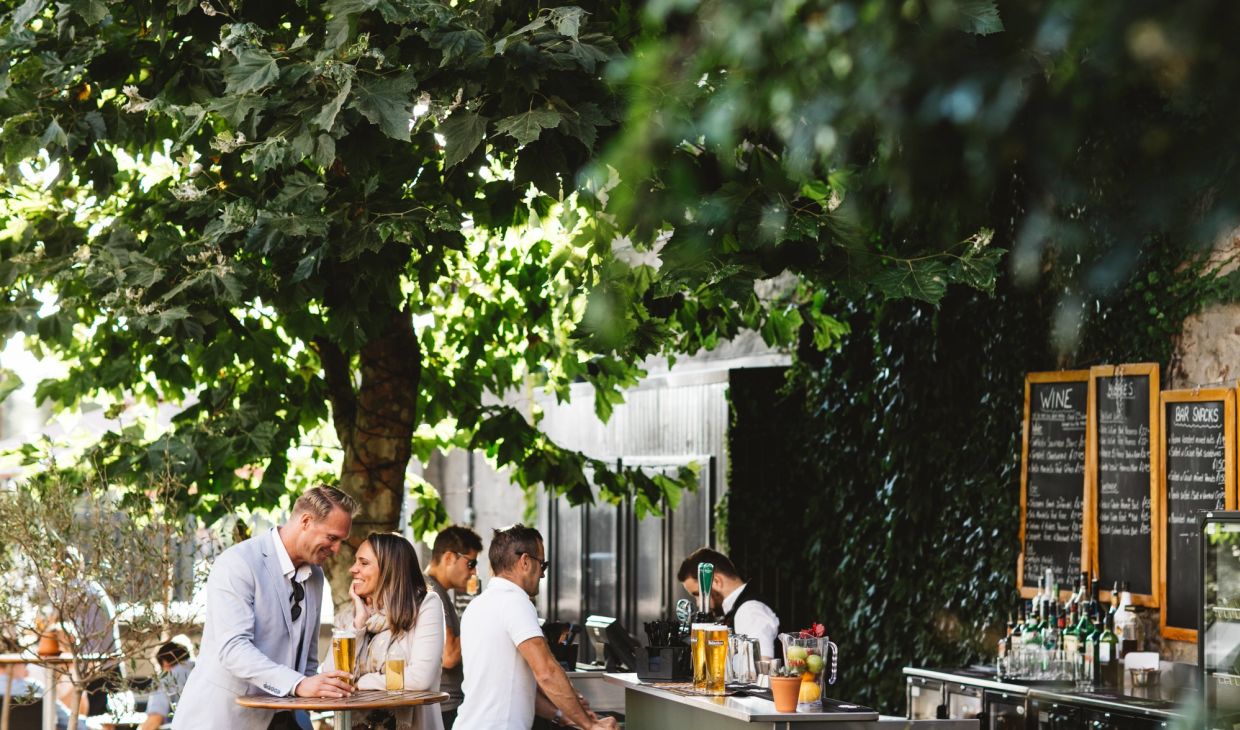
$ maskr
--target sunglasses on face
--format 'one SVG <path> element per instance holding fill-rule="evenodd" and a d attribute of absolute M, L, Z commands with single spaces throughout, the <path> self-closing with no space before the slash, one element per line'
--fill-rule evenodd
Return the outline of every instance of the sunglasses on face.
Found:
<path fill-rule="evenodd" d="M 465 555 L 456 551 L 448 551 L 452 552 L 462 558 L 466 559 L 467 568 L 472 570 L 477 568 L 479 562 L 477 558 L 471 559 L 467 558 Z"/>
<path fill-rule="evenodd" d="M 549 564 L 549 560 L 542 559 L 538 559 L 535 555 L 524 551 L 521 551 L 516 554 L 520 555 L 524 555 L 531 558 L 533 560 L 540 563 L 540 571 L 545 572 Z"/>

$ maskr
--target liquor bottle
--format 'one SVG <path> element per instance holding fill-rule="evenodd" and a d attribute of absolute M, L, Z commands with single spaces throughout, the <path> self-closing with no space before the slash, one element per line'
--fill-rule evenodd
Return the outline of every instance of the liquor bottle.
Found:
<path fill-rule="evenodd" d="M 1035 644 L 1039 642 L 1040 636 L 1041 624 L 1034 609 L 1036 606 L 1032 599 L 1028 604 L 1026 623 L 1023 633 L 1024 643 L 1029 644 Z"/>
<path fill-rule="evenodd" d="M 1122 665 L 1118 656 L 1119 648 L 1119 640 L 1114 631 L 1114 619 L 1113 615 L 1107 615 L 1105 626 L 1097 641 L 1098 653 L 1098 671 L 1102 686 L 1118 687 L 1122 689 L 1123 684 L 1121 669 Z"/>
<path fill-rule="evenodd" d="M 1120 655 L 1121 659 L 1131 652 L 1140 650 L 1140 624 L 1138 618 L 1133 609 L 1132 598 L 1127 581 L 1122 581 L 1120 591 L 1119 607 L 1116 612 L 1115 623 L 1116 632 L 1120 639 Z"/>
<path fill-rule="evenodd" d="M 1114 581 L 1110 599 L 1110 607 L 1107 615 L 1114 617 L 1118 609 L 1119 603 L 1120 585 L 1119 581 Z"/>
<path fill-rule="evenodd" d="M 1102 611 L 1101 604 L 1099 600 L 1099 586 L 1100 580 L 1095 576 L 1091 582 L 1090 597 L 1087 609 L 1091 619 L 1102 616 Z"/>
<path fill-rule="evenodd" d="M 1090 658 L 1090 670 L 1089 674 L 1091 687 L 1101 687 L 1103 684 L 1101 673 L 1101 636 L 1102 632 L 1101 627 L 1095 619 L 1092 625 L 1092 632 L 1088 642 Z"/>
<path fill-rule="evenodd" d="M 1079 615 L 1080 605 L 1074 603 L 1070 607 L 1064 634 L 1064 647 L 1066 652 L 1070 655 L 1077 655 L 1079 646 Z"/>

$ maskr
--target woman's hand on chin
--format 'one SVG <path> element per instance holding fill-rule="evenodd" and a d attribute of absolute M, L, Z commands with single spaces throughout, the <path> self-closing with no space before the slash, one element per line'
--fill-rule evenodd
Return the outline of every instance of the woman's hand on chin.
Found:
<path fill-rule="evenodd" d="M 354 619 L 354 625 L 356 629 L 364 629 L 371 612 L 366 600 L 357 594 L 356 590 L 360 581 L 352 581 L 349 590 L 349 596 L 353 602 L 355 614 Z"/>

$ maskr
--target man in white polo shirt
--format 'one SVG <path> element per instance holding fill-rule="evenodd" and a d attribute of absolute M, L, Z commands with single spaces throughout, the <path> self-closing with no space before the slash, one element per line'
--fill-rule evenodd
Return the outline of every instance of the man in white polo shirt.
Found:
<path fill-rule="evenodd" d="M 496 530 L 488 552 L 493 576 L 483 593 L 468 605 L 461 619 L 461 641 L 464 700 L 457 717 L 455 730 L 529 730 L 538 707 L 546 709 L 538 713 L 557 724 L 568 724 L 589 730 L 613 730 L 619 726 L 613 718 L 599 718 L 583 706 L 562 668 L 554 658 L 542 632 L 532 600 L 538 593 L 540 579 L 547 566 L 544 543 L 538 530 L 518 524 L 505 530 Z M 536 701 L 541 693 L 546 701 Z"/>

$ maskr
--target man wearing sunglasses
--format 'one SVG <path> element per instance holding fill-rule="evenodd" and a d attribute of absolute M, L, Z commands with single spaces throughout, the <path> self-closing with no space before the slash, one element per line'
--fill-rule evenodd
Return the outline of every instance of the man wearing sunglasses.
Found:
<path fill-rule="evenodd" d="M 454 602 L 448 598 L 448 589 L 459 595 L 467 591 L 470 578 L 477 575 L 478 557 L 482 548 L 481 537 L 468 527 L 454 525 L 439 532 L 433 544 L 430 565 L 427 571 L 427 585 L 439 595 L 445 615 L 445 638 L 443 652 L 440 691 L 448 693 L 449 699 L 440 705 L 445 730 L 452 730 L 463 695 L 461 687 L 463 678 L 461 657 L 460 620 Z"/>
<path fill-rule="evenodd" d="M 587 730 L 614 730 L 618 726 L 613 718 L 600 719 L 583 704 L 548 646 L 531 599 L 538 594 L 539 584 L 548 564 L 543 541 L 538 530 L 518 524 L 507 529 L 495 531 L 488 551 L 492 574 L 485 591 L 468 605 L 461 620 L 461 639 L 464 670 L 464 698 L 454 730 L 529 730 L 537 713 L 557 724 L 566 724 Z"/>
<path fill-rule="evenodd" d="M 173 729 L 248 730 L 309 730 L 309 717 L 304 714 L 245 708 L 235 702 L 239 696 L 264 693 L 279 696 L 339 698 L 352 693 L 347 674 L 336 670 L 318 674 L 318 636 L 324 577 L 320 566 L 339 551 L 341 544 L 348 538 L 357 504 L 353 498 L 334 487 L 313 487 L 298 498 L 287 523 L 230 547 L 216 558 L 208 578 L 206 616 L 198 663 L 191 672 L 173 717 Z"/>

